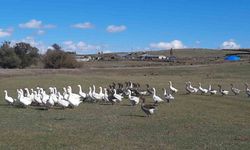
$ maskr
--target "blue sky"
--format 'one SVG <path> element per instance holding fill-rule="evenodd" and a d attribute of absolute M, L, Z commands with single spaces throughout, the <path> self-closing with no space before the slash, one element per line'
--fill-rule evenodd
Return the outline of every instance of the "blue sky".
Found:
<path fill-rule="evenodd" d="M 110 0 L 105 1 L 89 0 L 46 0 L 40 1 L 28 0 L 24 1 L 18 0 L 2 0 L 0 7 L 0 41 L 9 40 L 15 42 L 24 41 L 38 47 L 44 51 L 49 46 L 54 43 L 59 43 L 63 48 L 82 53 L 94 53 L 99 50 L 108 51 L 133 51 L 137 49 L 162 49 L 191 47 L 214 48 L 246 48 L 250 47 L 250 1 L 244 0 L 219 0 L 221 1 L 213 0 L 208 1 L 194 0 Z"/>

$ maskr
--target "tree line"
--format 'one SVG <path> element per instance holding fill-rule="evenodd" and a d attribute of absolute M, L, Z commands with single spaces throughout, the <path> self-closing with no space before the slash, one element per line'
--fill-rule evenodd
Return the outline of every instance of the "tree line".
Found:
<path fill-rule="evenodd" d="M 0 47 L 0 67 L 3 68 L 19 68 L 21 69 L 29 67 L 33 65 L 37 65 L 38 62 L 42 62 L 44 68 L 51 68 L 55 69 L 66 68 L 75 68 L 80 67 L 80 64 L 78 63 L 73 55 L 64 51 L 58 44 L 53 44 L 51 48 L 47 50 L 48 51 L 44 54 L 39 54 L 39 52 L 38 48 L 31 46 L 29 43 L 21 42 L 11 45 L 11 43 L 12 42 L 4 41 Z"/>

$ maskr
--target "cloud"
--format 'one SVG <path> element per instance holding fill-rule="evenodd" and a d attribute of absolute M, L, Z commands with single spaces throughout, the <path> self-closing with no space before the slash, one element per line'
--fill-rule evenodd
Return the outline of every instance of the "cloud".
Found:
<path fill-rule="evenodd" d="M 65 50 L 76 51 L 91 50 L 95 50 L 103 48 L 101 47 L 103 46 L 95 45 L 88 44 L 82 41 L 76 42 L 70 41 L 66 41 L 62 43 L 64 44 L 63 45 Z"/>
<path fill-rule="evenodd" d="M 45 25 L 42 23 L 42 21 L 37 20 L 33 19 L 25 23 L 19 24 L 20 29 L 21 28 L 31 29 L 35 29 L 50 28 L 55 28 L 56 26 L 51 24 Z"/>
<path fill-rule="evenodd" d="M 42 35 L 46 32 L 43 30 L 38 30 L 37 33 L 37 35 Z"/>
<path fill-rule="evenodd" d="M 17 40 L 13 40 L 12 39 L 11 44 L 14 45 L 17 43 L 22 42 L 29 43 L 30 45 L 39 49 L 39 53 L 43 54 L 44 53 L 47 51 L 48 47 L 44 42 L 40 41 L 36 41 L 34 37 L 29 36 L 27 37 L 23 38 L 25 39 Z"/>
<path fill-rule="evenodd" d="M 86 23 L 80 23 L 72 25 L 73 28 L 86 29 L 91 29 L 95 27 L 92 23 L 88 22 L 84 22 Z"/>
<path fill-rule="evenodd" d="M 107 32 L 114 33 L 122 32 L 126 30 L 128 28 L 124 25 L 117 26 L 113 25 L 109 25 L 106 30 Z"/>
<path fill-rule="evenodd" d="M 7 37 L 12 35 L 13 29 L 7 29 L 5 30 L 0 28 L 0 38 Z"/>
<path fill-rule="evenodd" d="M 178 40 L 173 40 L 175 41 L 167 42 L 152 43 L 150 45 L 151 48 L 158 49 L 163 49 L 161 50 L 166 49 L 179 49 L 186 48 L 186 47 L 182 42 Z"/>
<path fill-rule="evenodd" d="M 238 44 L 232 39 L 227 41 L 226 41 L 222 43 L 220 47 L 222 48 L 220 49 L 239 49 L 241 46 Z"/>

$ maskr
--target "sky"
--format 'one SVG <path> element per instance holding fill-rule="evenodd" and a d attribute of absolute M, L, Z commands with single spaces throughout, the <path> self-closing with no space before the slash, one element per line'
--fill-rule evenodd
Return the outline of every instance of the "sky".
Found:
<path fill-rule="evenodd" d="M 104 1 L 96 0 L 23 0 L 1 0 L 0 11 L 0 42 L 6 41 L 19 42 L 26 42 L 39 48 L 41 53 L 44 53 L 52 44 L 56 43 L 68 51 L 75 51 L 82 54 L 95 53 L 98 51 L 110 52 L 169 49 L 174 48 L 229 48 L 234 49 L 250 47 L 250 1 L 246 0 L 173 0 L 108 0 Z"/>

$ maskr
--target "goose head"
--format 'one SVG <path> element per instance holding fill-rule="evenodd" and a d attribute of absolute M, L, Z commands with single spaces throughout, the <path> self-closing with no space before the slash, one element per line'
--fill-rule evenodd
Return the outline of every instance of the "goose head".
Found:
<path fill-rule="evenodd" d="M 170 80 L 169 83 L 170 87 L 172 84 L 172 82 Z"/>
<path fill-rule="evenodd" d="M 7 94 L 7 90 L 4 90 L 4 93 Z"/>

